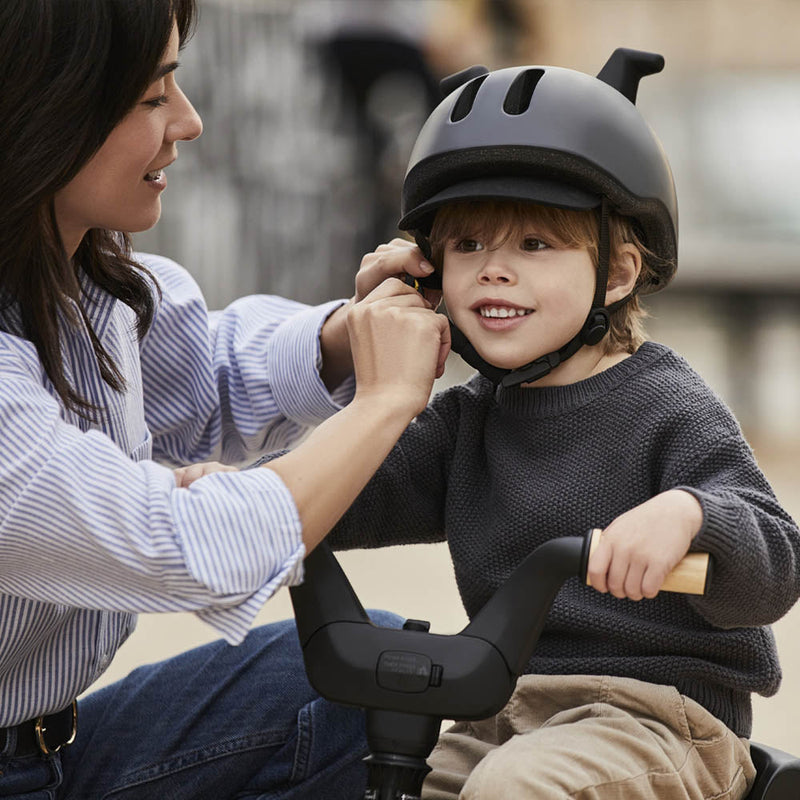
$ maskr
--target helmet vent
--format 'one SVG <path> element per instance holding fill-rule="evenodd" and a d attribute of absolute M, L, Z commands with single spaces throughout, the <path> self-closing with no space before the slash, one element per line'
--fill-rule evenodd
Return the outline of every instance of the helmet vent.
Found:
<path fill-rule="evenodd" d="M 503 105 L 503 110 L 510 115 L 519 115 L 525 113 L 529 108 L 534 91 L 539 81 L 544 74 L 544 70 L 536 68 L 524 70 L 513 81 L 506 95 Z"/>
<path fill-rule="evenodd" d="M 470 112 L 473 106 L 476 95 L 487 75 L 485 74 L 471 81 L 465 86 L 454 105 L 450 117 L 450 122 L 457 122 L 465 118 Z"/>

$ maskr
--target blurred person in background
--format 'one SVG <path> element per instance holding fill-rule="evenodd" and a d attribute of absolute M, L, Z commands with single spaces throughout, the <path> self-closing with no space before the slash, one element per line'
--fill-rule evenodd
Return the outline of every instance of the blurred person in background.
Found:
<path fill-rule="evenodd" d="M 248 632 L 256 612 L 279 587 L 302 581 L 302 562 L 353 500 L 414 415 L 423 408 L 448 350 L 446 324 L 418 294 L 390 274 L 431 272 L 412 249 L 363 262 L 354 299 L 311 308 L 273 296 L 251 296 L 211 313 L 190 274 L 169 259 L 132 253 L 128 235 L 156 224 L 177 144 L 200 136 L 202 123 L 178 84 L 179 53 L 194 27 L 195 0 L 8 0 L 0 6 L 0 489 L 0 797 L 118 798 L 357 798 L 363 795 L 365 741 L 362 714 L 323 702 L 306 683 L 294 625 L 283 622 Z M 135 672 L 128 678 L 76 701 L 103 672 L 134 627 L 137 612 L 192 611 L 225 639 Z M 321 423 L 294 451 L 262 468 L 243 471 L 216 468 L 188 488 L 181 465 L 212 458 L 235 464 L 299 439 Z"/>
<path fill-rule="evenodd" d="M 396 234 L 396 199 L 401 189 L 403 170 L 413 139 L 427 116 L 439 101 L 438 77 L 428 64 L 427 43 L 430 9 L 425 0 L 373 0 L 367 4 L 359 0 L 306 0 L 297 7 L 311 44 L 319 60 L 319 69 L 331 90 L 340 97 L 341 124 L 345 126 L 356 148 L 355 171 L 369 197 L 362 198 L 364 211 L 369 217 L 356 247 L 359 253 L 372 250 L 380 243 Z"/>

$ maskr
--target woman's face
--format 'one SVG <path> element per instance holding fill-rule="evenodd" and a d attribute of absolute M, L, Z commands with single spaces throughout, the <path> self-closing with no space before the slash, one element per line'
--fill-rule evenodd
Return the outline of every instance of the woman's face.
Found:
<path fill-rule="evenodd" d="M 147 230 L 158 221 L 161 211 L 161 193 L 167 185 L 164 169 L 177 158 L 176 141 L 196 139 L 203 132 L 200 118 L 176 82 L 175 73 L 179 48 L 178 30 L 174 27 L 160 66 L 159 75 L 136 104 L 113 130 L 101 147 L 79 172 L 55 197 L 56 220 L 68 255 L 72 257 L 87 230 L 95 228 L 132 232 Z"/>

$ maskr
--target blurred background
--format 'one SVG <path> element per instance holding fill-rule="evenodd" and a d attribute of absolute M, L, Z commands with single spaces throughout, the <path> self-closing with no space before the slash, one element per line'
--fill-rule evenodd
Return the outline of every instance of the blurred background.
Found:
<path fill-rule="evenodd" d="M 174 257 L 194 274 L 214 308 L 246 293 L 275 293 L 310 303 L 348 295 L 362 255 L 395 235 L 403 173 L 416 133 L 438 99 L 438 79 L 470 65 L 554 64 L 596 74 L 618 45 L 663 53 L 666 71 L 641 82 L 638 105 L 661 139 L 674 170 L 681 216 L 679 271 L 668 292 L 648 300 L 650 337 L 681 351 L 734 410 L 779 498 L 796 518 L 800 517 L 800 132 L 800 3 L 795 0 L 200 0 L 199 30 L 181 57 L 180 81 L 206 123 L 202 139 L 180 148 L 181 158 L 172 168 L 161 224 L 135 239 L 136 247 Z M 444 546 L 348 554 L 341 558 L 365 604 L 431 620 L 435 632 L 453 632 L 465 624 Z M 757 700 L 754 738 L 800 754 L 800 730 L 795 717 L 800 698 L 800 612 L 797 608 L 775 626 L 785 674 L 783 689 L 776 699 Z M 135 665 L 165 657 L 215 635 L 191 616 L 142 617 L 137 632 L 121 651 L 104 682 L 120 677 Z M 292 615 L 285 590 L 265 606 L 261 621 Z M 469 376 L 471 370 L 453 356 L 439 388 Z"/>

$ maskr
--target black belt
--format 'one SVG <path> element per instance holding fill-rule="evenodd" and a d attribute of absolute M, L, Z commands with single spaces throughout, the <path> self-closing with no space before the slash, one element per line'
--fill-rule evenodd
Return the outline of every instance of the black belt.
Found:
<path fill-rule="evenodd" d="M 71 705 L 57 713 L 38 717 L 7 728 L 0 728 L 0 753 L 4 752 L 12 731 L 16 731 L 16 746 L 13 752 L 5 753 L 6 758 L 28 756 L 38 754 L 51 755 L 74 741 L 77 729 L 77 704 L 74 700 Z"/>

